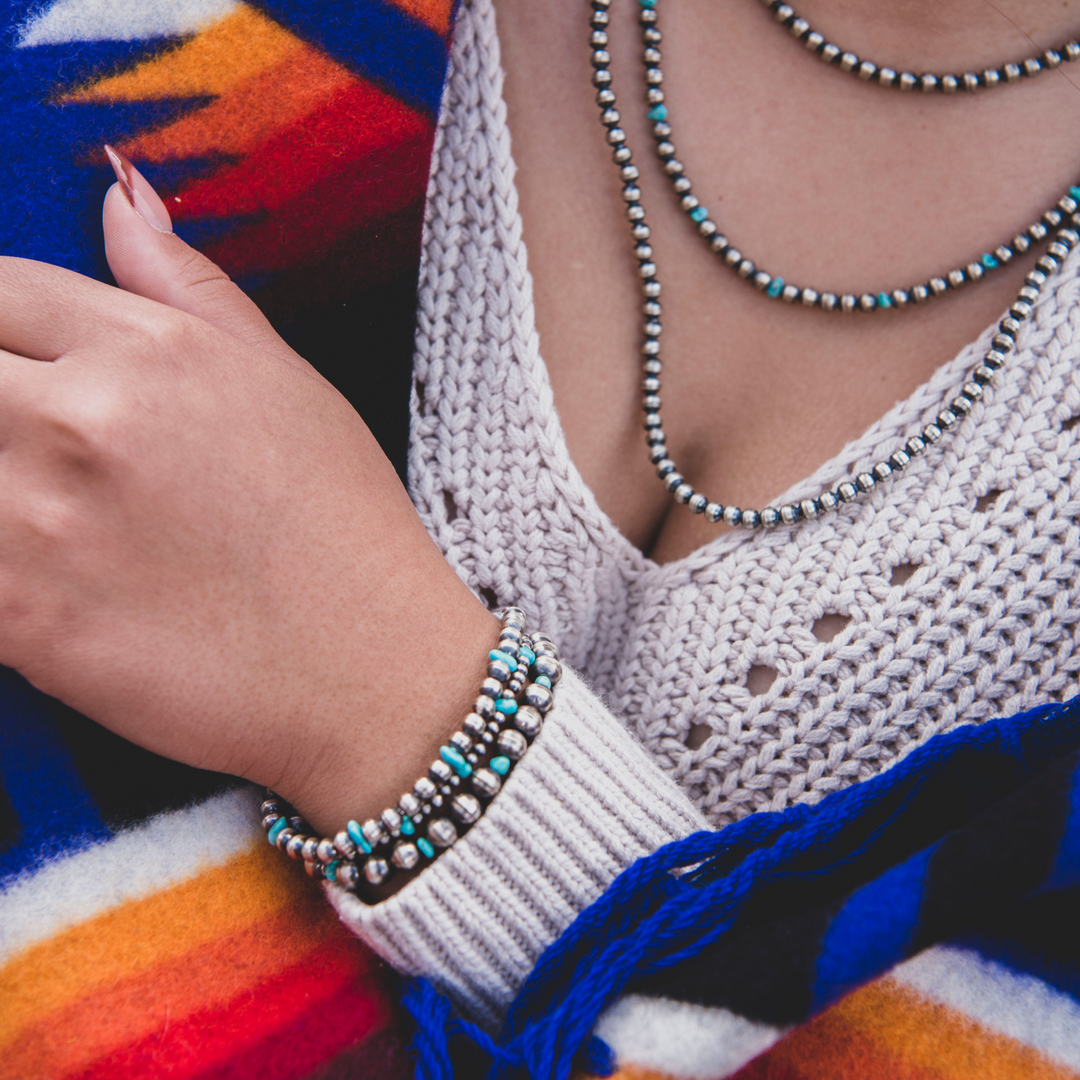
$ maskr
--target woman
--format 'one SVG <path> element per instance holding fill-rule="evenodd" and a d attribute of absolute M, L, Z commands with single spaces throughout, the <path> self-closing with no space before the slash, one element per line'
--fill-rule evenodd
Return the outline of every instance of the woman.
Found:
<path fill-rule="evenodd" d="M 991 397 L 898 475 L 833 514 L 768 531 L 728 531 L 670 500 L 641 441 L 639 281 L 663 280 L 664 444 L 688 482 L 725 506 L 797 505 L 890 457 L 954 399 L 991 343 L 984 331 L 1012 301 L 1041 248 L 923 306 L 841 316 L 761 296 L 720 263 L 670 194 L 647 149 L 654 125 L 635 104 L 636 19 L 618 7 L 604 32 L 569 0 L 540 10 L 508 0 L 497 7 L 506 77 L 504 108 L 493 11 L 477 2 L 460 14 L 432 182 L 419 309 L 409 473 L 415 511 L 365 425 L 219 274 L 168 232 L 168 216 L 124 163 L 105 204 L 106 252 L 121 293 L 46 266 L 8 263 L 3 274 L 7 465 L 2 660 L 43 690 L 154 753 L 270 785 L 326 837 L 397 804 L 468 713 L 498 628 L 485 605 L 519 604 L 624 719 L 568 672 L 539 736 L 468 837 L 388 900 L 371 906 L 335 890 L 344 919 L 401 969 L 430 976 L 488 1025 L 496 1023 L 542 950 L 635 858 L 696 831 L 865 780 L 937 731 L 1075 694 L 1071 447 L 1060 426 L 1073 414 L 1072 278 L 1067 260 Z M 703 205 L 756 262 L 818 291 L 876 295 L 979 258 L 1053 206 L 1076 177 L 1069 132 L 1080 104 L 1065 69 L 987 92 L 913 95 L 864 84 L 813 61 L 759 5 L 684 5 L 664 11 L 663 73 L 677 148 Z M 973 2 L 875 9 L 840 3 L 805 14 L 861 53 L 920 71 L 980 70 L 1028 47 L 1010 21 Z M 607 32 L 622 126 L 642 174 L 620 176 L 597 116 L 588 37 Z M 1076 5 L 1030 3 L 1011 14 L 1042 50 L 1071 37 Z M 640 183 L 654 254 L 635 261 L 623 189 Z M 282 5 L 268 9 L 295 36 L 333 52 L 335 38 Z M 47 21 L 22 27 L 23 50 L 56 47 Z M 67 99 L 118 100 L 101 75 Z M 183 31 L 204 35 L 239 13 L 231 9 Z M 443 14 L 419 12 L 436 35 Z"/>

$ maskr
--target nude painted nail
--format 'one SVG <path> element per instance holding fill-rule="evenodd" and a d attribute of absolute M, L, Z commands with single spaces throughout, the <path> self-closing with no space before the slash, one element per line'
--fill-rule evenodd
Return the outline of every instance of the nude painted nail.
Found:
<path fill-rule="evenodd" d="M 150 184 L 125 156 L 106 143 L 104 150 L 126 197 L 136 213 L 157 231 L 170 234 L 173 230 L 170 216 L 164 203 Z"/>

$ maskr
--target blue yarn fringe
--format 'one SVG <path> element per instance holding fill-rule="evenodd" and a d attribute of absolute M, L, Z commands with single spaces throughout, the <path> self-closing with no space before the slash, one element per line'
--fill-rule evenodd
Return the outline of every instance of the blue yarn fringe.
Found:
<path fill-rule="evenodd" d="M 427 980 L 411 979 L 403 1002 L 418 1024 L 412 1048 L 417 1060 L 417 1080 L 453 1080 L 448 1037 L 457 1034 L 471 1039 L 491 1057 L 489 1080 L 509 1080 L 521 1070 L 533 1080 L 568 1080 L 574 1065 L 606 1077 L 617 1068 L 611 1048 L 591 1033 L 599 1015 L 633 981 L 697 955 L 730 929 L 752 892 L 781 877 L 815 877 L 841 869 L 885 841 L 899 859 L 907 858 L 1080 745 L 1080 700 L 1049 705 L 1012 718 L 965 726 L 934 738 L 881 775 L 831 795 L 816 806 L 798 805 L 782 812 L 759 812 L 721 830 L 696 833 L 635 862 L 545 951 L 512 1006 L 498 1039 L 454 1015 L 452 1005 Z M 958 820 L 946 821 L 951 807 Z"/>

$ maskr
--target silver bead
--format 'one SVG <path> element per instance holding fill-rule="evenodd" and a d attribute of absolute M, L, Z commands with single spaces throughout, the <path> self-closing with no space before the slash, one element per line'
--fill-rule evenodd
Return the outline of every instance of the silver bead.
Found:
<path fill-rule="evenodd" d="M 437 795 L 437 787 L 428 777 L 421 777 L 414 785 L 413 792 L 417 799 L 423 802 L 428 802 Z"/>
<path fill-rule="evenodd" d="M 820 508 L 820 512 L 828 512 L 834 510 L 838 505 L 838 498 L 832 491 L 824 491 L 818 497 L 817 502 Z"/>
<path fill-rule="evenodd" d="M 374 848 L 383 842 L 387 838 L 381 823 L 373 819 L 367 819 L 360 828 L 365 840 Z"/>
<path fill-rule="evenodd" d="M 730 527 L 737 527 L 741 522 L 741 516 L 742 512 L 738 507 L 730 506 L 724 507 L 723 516 L 724 523 Z"/>
<path fill-rule="evenodd" d="M 514 729 L 508 728 L 500 732 L 496 742 L 496 747 L 501 754 L 515 761 L 520 759 L 526 751 L 528 746 L 526 739 L 520 732 Z"/>
<path fill-rule="evenodd" d="M 705 519 L 711 523 L 716 523 L 722 520 L 724 509 L 722 505 L 711 501 L 706 507 L 704 513 Z"/>
<path fill-rule="evenodd" d="M 304 858 L 306 852 L 306 861 L 313 861 L 317 858 L 318 839 L 314 837 L 308 837 L 301 834 L 295 834 L 285 846 L 285 853 L 294 859 Z"/>
<path fill-rule="evenodd" d="M 281 817 L 281 813 L 270 813 L 263 817 L 261 824 L 264 830 L 268 832 L 272 827 Z"/>
<path fill-rule="evenodd" d="M 858 489 L 853 483 L 846 481 L 838 486 L 837 493 L 840 499 L 844 502 L 852 502 L 858 495 Z"/>
<path fill-rule="evenodd" d="M 841 69 L 847 72 L 851 72 L 857 68 L 860 62 L 856 54 L 849 52 L 844 52 L 840 58 L 840 65 Z"/>
<path fill-rule="evenodd" d="M 410 842 L 400 841 L 395 847 L 391 857 L 395 866 L 406 871 L 413 869 L 419 861 L 420 855 L 416 845 Z"/>
<path fill-rule="evenodd" d="M 329 839 L 325 838 L 318 841 L 316 854 L 319 861 L 325 864 L 335 861 L 340 858 L 340 854 L 336 848 L 334 842 Z"/>
<path fill-rule="evenodd" d="M 474 739 L 479 738 L 486 729 L 486 724 L 483 718 L 475 713 L 469 713 L 462 722 L 462 728 L 468 735 Z"/>
<path fill-rule="evenodd" d="M 784 505 L 780 510 L 780 517 L 783 524 L 790 526 L 796 524 L 800 515 L 799 507 L 792 504 Z"/>
<path fill-rule="evenodd" d="M 482 681 L 480 688 L 480 695 L 493 698 L 497 698 L 503 689 L 503 685 L 500 680 L 489 676 Z"/>
<path fill-rule="evenodd" d="M 530 705 L 520 706 L 513 719 L 514 726 L 530 740 L 534 738 L 539 732 L 543 722 L 542 714 L 537 709 Z"/>
<path fill-rule="evenodd" d="M 763 526 L 768 529 L 776 527 L 780 522 L 780 513 L 776 508 L 770 507 L 766 507 L 760 513 L 762 527 Z"/>
<path fill-rule="evenodd" d="M 892 466 L 887 462 L 879 462 L 874 467 L 872 472 L 876 481 L 880 482 L 888 479 L 892 474 Z"/>
<path fill-rule="evenodd" d="M 526 626 L 526 617 L 525 613 L 521 608 L 514 606 L 510 606 L 503 609 L 501 621 L 508 628 L 513 628 L 523 634 Z"/>
<path fill-rule="evenodd" d="M 390 865 L 386 860 L 379 857 L 372 856 L 365 861 L 364 868 L 364 876 L 371 885 L 376 886 L 383 884 L 389 877 L 391 873 Z"/>
<path fill-rule="evenodd" d="M 502 683 L 506 682 L 510 675 L 510 668 L 504 661 L 497 659 L 489 660 L 487 671 L 488 676 Z"/>
<path fill-rule="evenodd" d="M 561 676 L 561 665 L 556 657 L 549 654 L 537 654 L 536 660 L 533 666 L 535 671 L 538 676 L 545 676 L 555 685 Z"/>
<path fill-rule="evenodd" d="M 487 768 L 479 768 L 472 773 L 471 782 L 474 792 L 482 798 L 491 799 L 498 793 L 501 787 L 501 780 L 498 774 Z"/>
<path fill-rule="evenodd" d="M 453 769 L 444 760 L 438 759 L 431 764 L 428 771 L 429 777 L 438 785 L 444 785 L 449 782 L 454 773 Z"/>
<path fill-rule="evenodd" d="M 545 714 L 551 707 L 553 702 L 553 695 L 550 689 L 540 684 L 533 683 L 526 687 L 524 694 L 525 703 L 537 709 L 541 714 Z"/>
<path fill-rule="evenodd" d="M 473 749 L 473 739 L 467 734 L 462 731 L 457 731 L 448 739 L 448 743 L 464 755 L 468 753 Z"/>
<path fill-rule="evenodd" d="M 804 499 L 800 504 L 800 509 L 803 516 L 809 520 L 813 520 L 817 518 L 819 511 L 817 501 L 813 499 Z"/>
<path fill-rule="evenodd" d="M 360 872 L 356 866 L 350 863 L 345 863 L 338 867 L 336 873 L 336 883 L 346 890 L 351 892 L 355 890 L 358 884 Z"/>
<path fill-rule="evenodd" d="M 278 832 L 275 842 L 275 846 L 282 852 L 286 851 L 289 840 L 298 835 L 297 831 L 291 828 L 287 827 Z"/>
<path fill-rule="evenodd" d="M 876 481 L 874 477 L 870 472 L 859 473 L 856 479 L 856 484 L 862 492 L 867 493 L 873 490 L 876 486 Z"/>
<path fill-rule="evenodd" d="M 742 510 L 741 523 L 742 527 L 750 531 L 756 530 L 761 524 L 761 517 L 758 511 L 752 509 Z"/>
<path fill-rule="evenodd" d="M 350 860 L 355 858 L 358 850 L 348 834 L 347 830 L 341 830 L 334 836 L 334 845 L 337 850 L 344 859 Z"/>
<path fill-rule="evenodd" d="M 485 719 L 491 719 L 494 714 L 494 704 L 493 697 L 485 695 L 481 695 L 475 701 L 472 710 Z"/>
<path fill-rule="evenodd" d="M 919 80 L 913 73 L 905 72 L 899 76 L 899 86 L 902 91 L 913 91 L 919 84 Z"/>
<path fill-rule="evenodd" d="M 448 848 L 454 844 L 458 837 L 458 832 L 453 822 L 446 818 L 437 818 L 429 822 L 427 829 L 428 838 L 435 847 L 442 849 Z"/>
<path fill-rule="evenodd" d="M 275 819 L 281 815 L 282 805 L 278 799 L 267 798 L 261 805 L 260 812 L 261 816 L 268 816 L 272 815 Z"/>
<path fill-rule="evenodd" d="M 482 811 L 481 805 L 474 795 L 464 794 L 455 795 L 451 802 L 451 812 L 461 825 L 470 825 L 476 822 L 481 815 Z"/>

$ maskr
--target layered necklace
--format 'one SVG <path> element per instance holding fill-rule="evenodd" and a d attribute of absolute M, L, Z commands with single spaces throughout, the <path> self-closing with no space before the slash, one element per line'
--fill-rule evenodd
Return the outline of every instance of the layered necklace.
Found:
<path fill-rule="evenodd" d="M 1080 239 L 1080 186 L 1074 186 L 1025 231 L 968 263 L 909 287 L 844 294 L 795 285 L 759 267 L 725 235 L 695 194 L 684 165 L 676 156 L 671 119 L 664 99 L 658 0 L 637 0 L 642 34 L 646 108 L 659 156 L 679 204 L 698 234 L 725 267 L 775 301 L 828 312 L 871 314 L 898 311 L 976 282 L 1041 242 L 1051 241 L 1028 275 L 979 364 L 971 371 L 958 396 L 946 403 L 935 419 L 890 456 L 856 476 L 801 502 L 756 510 L 723 504 L 692 488 L 670 457 L 661 418 L 661 291 L 636 167 L 613 93 L 608 33 L 610 0 L 591 0 L 590 41 L 600 119 L 619 172 L 644 296 L 643 389 L 644 426 L 650 458 L 662 483 L 678 503 L 711 522 L 755 530 L 816 518 L 860 497 L 901 470 L 963 420 L 1013 353 L 1021 326 L 1030 316 L 1042 289 Z M 780 24 L 824 60 L 879 86 L 947 93 L 1008 85 L 1080 57 L 1080 46 L 1074 41 L 1029 60 L 963 76 L 899 74 L 829 44 L 786 4 L 762 0 Z"/>

